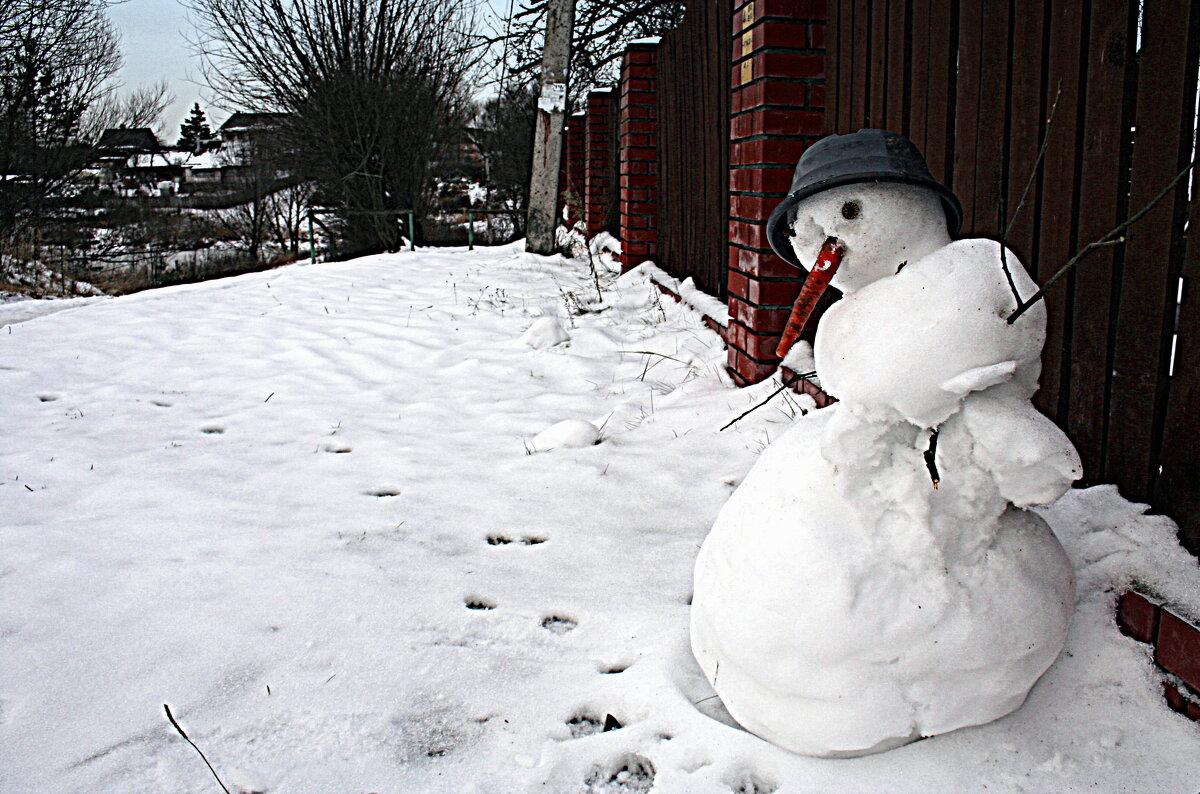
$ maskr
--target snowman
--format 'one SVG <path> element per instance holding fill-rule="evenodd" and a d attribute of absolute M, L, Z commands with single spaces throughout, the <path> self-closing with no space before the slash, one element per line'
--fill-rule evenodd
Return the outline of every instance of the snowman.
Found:
<path fill-rule="evenodd" d="M 730 714 L 746 729 L 793 752 L 818 756 L 851 756 L 883 751 L 918 739 L 995 720 L 1017 709 L 1063 647 L 1075 602 L 1072 566 L 1049 526 L 1027 507 L 1052 503 L 1082 474 L 1078 454 L 1062 432 L 1032 407 L 1045 331 L 1045 308 L 1040 303 L 1012 324 L 1005 322 L 1016 306 L 1013 288 L 1026 298 L 1037 289 L 1013 253 L 1005 254 L 1013 286 L 1001 265 L 1000 243 L 984 239 L 953 240 L 962 212 L 954 194 L 933 179 L 916 147 L 900 134 L 864 129 L 856 134 L 828 137 L 810 147 L 797 165 L 791 192 L 768 222 L 771 245 L 784 259 L 811 272 L 798 305 L 813 298 L 809 283 L 827 281 L 845 294 L 820 320 L 813 349 L 820 383 L 839 403 L 808 414 L 768 447 L 721 511 L 697 558 L 691 623 L 692 652 Z"/>

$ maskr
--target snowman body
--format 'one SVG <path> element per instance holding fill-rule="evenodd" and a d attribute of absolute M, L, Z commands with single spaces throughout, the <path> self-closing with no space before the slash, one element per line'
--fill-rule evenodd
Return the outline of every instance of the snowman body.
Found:
<path fill-rule="evenodd" d="M 1015 307 L 995 242 L 933 240 L 910 246 L 914 259 L 881 264 L 865 243 L 843 228 L 849 246 L 843 267 L 864 266 L 849 274 L 847 295 L 823 316 L 813 348 L 821 384 L 840 402 L 801 418 L 768 448 L 721 511 L 697 559 L 691 625 L 692 652 L 732 716 L 749 730 L 794 752 L 822 756 L 856 755 L 885 750 L 918 738 L 991 721 L 1015 710 L 1062 649 L 1073 609 L 1074 587 L 1070 562 L 1047 524 L 1025 507 L 1052 502 L 1081 474 L 1078 456 L 1062 432 L 1033 408 L 1046 315 L 1040 305 L 1011 326 L 1004 320 Z M 866 190 L 867 203 L 878 188 L 894 207 L 898 193 L 916 203 L 918 214 L 932 212 L 916 187 L 876 186 Z M 1013 254 L 1007 259 L 1019 292 L 1030 295 L 1035 288 Z M 936 428 L 939 487 L 934 488 L 924 455 Z M 815 240 L 832 233 L 818 206 Z M 862 198 L 863 189 L 837 188 Z"/>

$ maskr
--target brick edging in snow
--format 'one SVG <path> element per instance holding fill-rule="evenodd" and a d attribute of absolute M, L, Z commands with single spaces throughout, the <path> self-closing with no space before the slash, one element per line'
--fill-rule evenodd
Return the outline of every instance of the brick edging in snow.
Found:
<path fill-rule="evenodd" d="M 1170 708 L 1196 721 L 1200 721 L 1200 628 L 1173 609 L 1151 597 L 1133 589 L 1122 594 L 1117 601 L 1116 620 L 1121 632 L 1132 638 L 1151 645 L 1154 649 L 1154 661 L 1167 674 L 1163 684 L 1165 697 Z"/>

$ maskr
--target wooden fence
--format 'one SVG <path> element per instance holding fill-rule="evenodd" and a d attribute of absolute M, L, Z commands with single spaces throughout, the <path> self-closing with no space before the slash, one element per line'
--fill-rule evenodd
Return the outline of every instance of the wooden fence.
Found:
<path fill-rule="evenodd" d="M 1029 196 L 1007 239 L 1039 283 L 1044 283 L 1071 255 L 1152 201 L 1192 159 L 1196 141 L 1197 65 L 1200 60 L 1200 0 L 830 0 L 826 133 L 844 133 L 871 126 L 908 134 L 924 152 L 935 176 L 954 188 L 965 208 L 963 235 L 1002 238 L 1034 173 Z M 1200 554 L 1200 280 L 1200 243 L 1188 240 L 1186 229 L 1200 223 L 1200 182 L 1195 171 L 1128 232 L 1126 244 L 1097 250 L 1047 295 L 1049 326 L 1038 405 L 1067 431 L 1084 457 L 1086 483 L 1116 482 L 1126 497 L 1149 503 L 1180 521 L 1184 543 Z M 1046 141 L 1045 161 L 1035 170 L 1036 155 Z"/>
<path fill-rule="evenodd" d="M 658 56 L 658 160 L 659 192 L 658 263 L 678 278 L 693 277 L 698 287 L 724 300 L 727 282 L 727 229 L 729 206 L 730 43 L 732 19 L 728 4 L 714 0 L 698 0 L 690 4 L 681 26 L 663 37 Z"/>

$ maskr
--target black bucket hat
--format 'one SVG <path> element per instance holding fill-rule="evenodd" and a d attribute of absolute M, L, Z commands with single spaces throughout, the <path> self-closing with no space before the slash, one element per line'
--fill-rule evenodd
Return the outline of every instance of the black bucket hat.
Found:
<path fill-rule="evenodd" d="M 791 226 L 795 219 L 795 207 L 803 199 L 829 188 L 858 183 L 896 182 L 928 187 L 939 195 L 945 208 L 950 236 L 958 235 L 962 219 L 962 207 L 953 192 L 933 178 L 921 153 L 911 141 L 902 135 L 884 130 L 864 129 L 852 134 L 828 136 L 816 142 L 805 151 L 797 164 L 789 194 L 773 211 L 767 223 L 768 239 L 776 254 L 797 268 L 801 267 L 790 241 Z"/>

